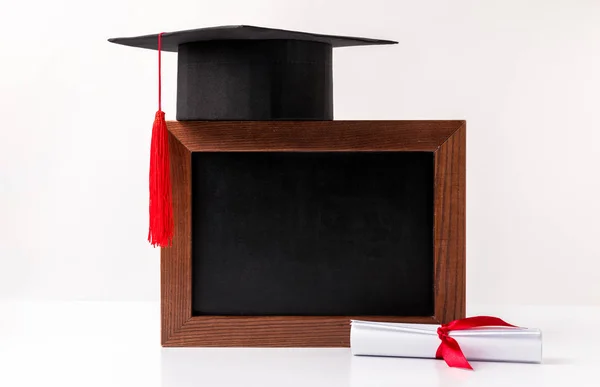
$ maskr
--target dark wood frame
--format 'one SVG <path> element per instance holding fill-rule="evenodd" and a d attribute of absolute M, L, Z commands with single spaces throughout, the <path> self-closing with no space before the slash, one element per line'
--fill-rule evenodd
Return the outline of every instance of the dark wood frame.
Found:
<path fill-rule="evenodd" d="M 162 346 L 243 346 L 266 347 L 349 347 L 349 319 L 403 322 L 442 323 L 465 317 L 465 169 L 466 121 L 306 121 L 300 122 L 270 121 L 266 122 L 168 122 L 175 225 L 174 246 L 161 249 L 161 284 Z M 263 317 L 217 316 L 192 316 L 191 237 L 191 153 L 204 151 L 291 151 L 425 151 L 434 153 L 435 166 L 434 191 L 434 315 L 409 317 L 345 316 L 267 316 Z"/>

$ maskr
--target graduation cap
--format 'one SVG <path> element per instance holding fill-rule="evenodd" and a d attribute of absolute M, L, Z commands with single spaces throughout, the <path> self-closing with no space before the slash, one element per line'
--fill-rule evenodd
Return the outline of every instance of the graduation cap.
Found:
<path fill-rule="evenodd" d="M 159 108 L 155 116 L 152 138 L 150 172 L 150 227 L 148 239 L 153 245 L 170 246 L 173 234 L 167 131 L 160 101 L 160 65 L 161 51 L 178 52 L 177 101 L 176 120 L 333 120 L 332 48 L 353 46 L 397 44 L 393 41 L 354 37 L 326 35 L 240 25 L 196 29 L 134 37 L 112 38 L 110 42 L 128 46 L 158 50 L 159 84 Z"/>

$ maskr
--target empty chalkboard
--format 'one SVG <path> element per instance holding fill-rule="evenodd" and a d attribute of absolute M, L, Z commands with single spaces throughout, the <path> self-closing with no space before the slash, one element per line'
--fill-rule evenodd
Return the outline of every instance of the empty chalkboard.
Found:
<path fill-rule="evenodd" d="M 192 315 L 248 315 L 255 316 L 284 315 L 352 315 L 429 316 L 434 313 L 433 234 L 434 154 L 429 152 L 193 152 L 192 158 Z"/>

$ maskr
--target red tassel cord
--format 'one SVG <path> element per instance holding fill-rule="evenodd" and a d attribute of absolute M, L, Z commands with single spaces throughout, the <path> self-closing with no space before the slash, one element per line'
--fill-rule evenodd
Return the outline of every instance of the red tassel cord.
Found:
<path fill-rule="evenodd" d="M 154 246 L 166 247 L 172 244 L 174 230 L 170 173 L 168 133 L 164 113 L 161 109 L 161 65 L 162 33 L 158 35 L 158 87 L 159 91 L 158 104 L 158 110 L 155 116 L 152 133 L 150 156 L 149 187 L 149 226 L 148 241 Z"/>

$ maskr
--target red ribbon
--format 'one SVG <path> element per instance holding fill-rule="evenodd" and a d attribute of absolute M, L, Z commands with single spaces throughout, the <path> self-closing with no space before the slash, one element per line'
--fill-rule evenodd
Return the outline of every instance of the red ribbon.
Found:
<path fill-rule="evenodd" d="M 510 324 L 496 317 L 484 316 L 476 316 L 453 321 L 447 324 L 443 324 L 438 328 L 437 332 L 441 342 L 436 353 L 436 358 L 440 359 L 444 359 L 448 366 L 452 367 L 463 368 L 472 370 L 471 366 L 464 355 L 457 341 L 453 338 L 449 336 L 449 332 L 457 330 L 467 330 L 480 327 L 511 327 L 516 328 L 516 326 Z"/>

